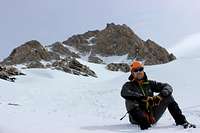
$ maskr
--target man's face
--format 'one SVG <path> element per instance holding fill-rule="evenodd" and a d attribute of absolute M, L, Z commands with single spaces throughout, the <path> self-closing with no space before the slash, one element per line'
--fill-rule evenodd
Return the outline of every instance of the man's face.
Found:
<path fill-rule="evenodd" d="M 144 75 L 144 71 L 143 70 L 144 68 L 143 67 L 139 67 L 139 68 L 132 70 L 131 72 L 134 77 L 134 78 L 139 80 L 143 79 Z"/>

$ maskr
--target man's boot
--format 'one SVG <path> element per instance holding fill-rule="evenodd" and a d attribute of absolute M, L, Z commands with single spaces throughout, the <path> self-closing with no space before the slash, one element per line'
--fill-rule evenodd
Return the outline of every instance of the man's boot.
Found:
<path fill-rule="evenodd" d="M 174 119 L 176 123 L 176 125 L 181 125 L 185 128 L 196 128 L 196 125 L 192 124 L 187 121 L 185 117 L 182 113 L 182 112 L 179 107 L 177 103 L 175 101 L 173 102 L 168 105 L 168 109 L 170 113 Z"/>

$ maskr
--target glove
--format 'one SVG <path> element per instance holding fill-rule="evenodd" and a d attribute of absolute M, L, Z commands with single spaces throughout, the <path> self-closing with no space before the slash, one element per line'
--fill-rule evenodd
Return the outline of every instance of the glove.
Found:
<path fill-rule="evenodd" d="M 144 96 L 143 98 L 142 96 L 142 101 L 144 104 L 145 109 L 148 110 L 149 110 L 149 108 L 154 106 L 154 104 L 153 97 L 148 96 Z"/>
<path fill-rule="evenodd" d="M 146 96 L 142 97 L 142 101 L 144 104 L 145 109 L 149 110 L 150 107 L 158 106 L 162 100 L 162 97 L 158 95 L 157 96 L 149 97 L 151 96 Z"/>
<path fill-rule="evenodd" d="M 158 95 L 157 96 L 153 96 L 153 104 L 154 106 L 158 106 L 162 100 L 162 97 Z"/>

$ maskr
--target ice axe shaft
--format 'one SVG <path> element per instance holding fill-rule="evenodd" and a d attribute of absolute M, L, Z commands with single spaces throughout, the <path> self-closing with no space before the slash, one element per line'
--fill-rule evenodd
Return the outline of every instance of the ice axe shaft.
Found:
<path fill-rule="evenodd" d="M 121 118 L 119 119 L 122 120 L 126 117 L 126 116 L 128 113 L 127 111 L 126 114 Z"/>

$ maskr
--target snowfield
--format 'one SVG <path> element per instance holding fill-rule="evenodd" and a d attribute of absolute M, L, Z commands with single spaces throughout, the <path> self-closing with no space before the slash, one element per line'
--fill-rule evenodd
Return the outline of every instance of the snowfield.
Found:
<path fill-rule="evenodd" d="M 129 124 L 127 117 L 121 121 L 119 120 L 126 112 L 124 103 L 124 99 L 120 95 L 121 87 L 127 80 L 129 73 L 117 72 L 112 72 L 105 69 L 105 65 L 94 64 L 79 60 L 82 63 L 88 66 L 97 73 L 98 78 L 79 76 L 68 74 L 60 71 L 47 69 L 36 69 L 22 70 L 22 72 L 26 73 L 26 76 L 18 76 L 16 82 L 14 83 L 2 80 L 0 80 L 0 133 L 114 133 L 133 133 L 137 132 L 154 133 L 167 133 L 171 132 L 200 133 L 200 102 L 199 91 L 200 58 L 195 58 L 191 59 L 179 59 L 168 64 L 152 66 L 146 66 L 145 70 L 149 78 L 157 81 L 166 82 L 173 86 L 174 90 L 173 94 L 183 111 L 189 122 L 197 124 L 197 129 L 184 129 L 180 126 L 176 127 L 173 119 L 167 111 L 165 113 L 158 123 L 148 130 L 141 131 L 139 127 Z"/>

